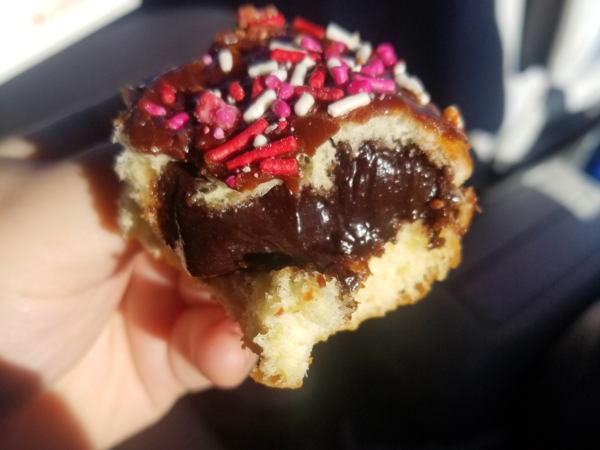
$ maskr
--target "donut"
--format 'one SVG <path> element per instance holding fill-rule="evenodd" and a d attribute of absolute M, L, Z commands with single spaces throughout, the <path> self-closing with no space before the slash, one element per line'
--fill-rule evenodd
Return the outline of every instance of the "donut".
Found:
<path fill-rule="evenodd" d="M 423 298 L 435 280 L 443 280 L 460 261 L 461 240 L 477 207 L 473 189 L 463 186 L 473 168 L 460 110 L 453 105 L 440 112 L 417 77 L 411 75 L 389 42 L 374 46 L 333 22 L 324 28 L 298 16 L 290 24 L 276 8 L 244 6 L 237 13 L 237 30 L 222 31 L 201 58 L 165 73 L 145 85 L 123 91 L 127 107 L 115 121 L 115 140 L 123 146 L 115 168 L 125 187 L 121 197 L 119 224 L 125 236 L 140 240 L 152 254 L 173 264 L 209 291 L 243 327 L 243 344 L 261 357 L 250 375 L 260 383 L 279 388 L 299 388 L 308 371 L 313 345 L 339 331 L 355 329 L 361 322 Z"/>

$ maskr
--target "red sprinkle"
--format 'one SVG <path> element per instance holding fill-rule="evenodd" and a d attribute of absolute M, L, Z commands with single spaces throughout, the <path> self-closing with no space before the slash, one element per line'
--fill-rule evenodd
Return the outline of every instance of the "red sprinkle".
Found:
<path fill-rule="evenodd" d="M 315 99 L 324 101 L 331 102 L 339 100 L 344 97 L 344 93 L 342 89 L 326 88 L 327 87 L 318 88 L 306 86 L 299 86 L 294 88 L 294 92 L 296 96 L 300 96 L 304 93 L 308 93 L 314 97 Z"/>
<path fill-rule="evenodd" d="M 296 173 L 298 169 L 298 165 L 296 159 L 267 159 L 260 162 L 260 167 L 263 172 L 269 173 L 277 175 L 288 175 Z"/>
<path fill-rule="evenodd" d="M 287 128 L 288 124 L 288 122 L 284 120 L 282 120 L 278 122 L 278 129 L 281 131 L 285 130 Z"/>
<path fill-rule="evenodd" d="M 222 145 L 210 151 L 205 155 L 205 159 L 215 162 L 221 161 L 245 147 L 251 139 L 260 134 L 268 127 L 267 121 L 263 119 L 260 119 L 236 136 Z"/>
<path fill-rule="evenodd" d="M 251 99 L 255 98 L 263 92 L 265 88 L 264 83 L 264 76 L 259 76 L 255 78 L 253 83 L 251 95 Z"/>
<path fill-rule="evenodd" d="M 256 24 L 264 26 L 269 26 L 278 28 L 282 28 L 285 24 L 285 18 L 282 13 L 278 13 L 277 15 L 270 17 L 266 17 L 250 25 L 256 25 Z"/>
<path fill-rule="evenodd" d="M 313 72 L 309 79 L 308 83 L 310 87 L 318 88 L 322 88 L 324 85 L 326 74 L 325 70 L 323 66 L 318 66 Z"/>
<path fill-rule="evenodd" d="M 287 153 L 293 150 L 297 147 L 297 141 L 292 135 L 285 138 L 244 154 L 233 159 L 226 163 L 226 167 L 230 171 L 237 168 L 245 166 L 257 161 Z"/>
<path fill-rule="evenodd" d="M 296 16 L 293 21 L 292 26 L 296 31 L 303 32 L 313 35 L 319 39 L 323 39 L 325 36 L 325 30 L 323 27 L 313 23 L 299 16 Z"/>
<path fill-rule="evenodd" d="M 244 99 L 245 95 L 245 93 L 242 87 L 239 83 L 233 83 L 229 88 L 229 92 L 233 99 L 239 102 L 240 101 Z"/>
<path fill-rule="evenodd" d="M 291 51 L 280 49 L 273 49 L 271 52 L 271 59 L 281 62 L 285 62 L 298 63 L 303 60 L 306 55 L 302 52 Z"/>
<path fill-rule="evenodd" d="M 161 97 L 161 101 L 165 104 L 173 104 L 176 100 L 176 96 L 173 87 L 169 84 L 165 82 L 159 82 L 158 89 Z"/>

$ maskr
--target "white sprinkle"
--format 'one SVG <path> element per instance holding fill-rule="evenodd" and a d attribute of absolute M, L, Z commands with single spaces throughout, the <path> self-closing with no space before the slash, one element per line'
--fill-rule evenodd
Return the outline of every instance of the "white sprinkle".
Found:
<path fill-rule="evenodd" d="M 266 145 L 268 141 L 266 137 L 264 135 L 260 134 L 256 136 L 253 142 L 253 146 L 256 148 L 262 147 Z"/>
<path fill-rule="evenodd" d="M 326 63 L 328 69 L 331 70 L 332 68 L 341 66 L 342 64 L 339 58 L 331 58 L 327 61 L 327 65 Z"/>
<path fill-rule="evenodd" d="M 302 116 L 306 115 L 314 104 L 315 100 L 313 96 L 308 93 L 303 93 L 300 97 L 296 103 L 294 107 L 294 111 L 297 116 Z"/>
<path fill-rule="evenodd" d="M 278 123 L 273 123 L 275 124 L 272 124 L 265 129 L 265 133 L 268 134 L 274 131 L 278 128 Z"/>
<path fill-rule="evenodd" d="M 357 64 L 352 70 L 352 72 L 359 73 L 360 73 L 363 66 L 361 64 Z"/>
<path fill-rule="evenodd" d="M 216 89 L 208 89 L 207 91 L 219 98 L 222 98 L 222 95 L 220 90 Z"/>
<path fill-rule="evenodd" d="M 219 66 L 223 72 L 227 73 L 231 71 L 233 66 L 233 58 L 231 52 L 227 48 L 219 49 L 218 56 Z"/>
<path fill-rule="evenodd" d="M 279 49 L 289 51 L 300 52 L 306 54 L 307 52 L 301 47 L 292 43 L 275 40 L 274 40 L 270 42 L 269 47 L 270 50 Z"/>
<path fill-rule="evenodd" d="M 356 59 L 359 63 L 364 64 L 366 64 L 370 57 L 372 52 L 372 47 L 370 42 L 365 42 L 360 45 L 360 46 L 356 54 Z"/>
<path fill-rule="evenodd" d="M 258 173 L 254 173 L 254 177 L 257 178 L 258 178 Z"/>
<path fill-rule="evenodd" d="M 355 68 L 356 64 L 355 59 L 350 57 L 342 57 L 342 59 L 350 68 L 352 70 Z"/>
<path fill-rule="evenodd" d="M 421 104 L 425 105 L 429 103 L 431 99 L 430 94 L 426 92 L 424 92 L 418 95 L 418 99 Z M 462 117 L 463 116 L 459 117 L 459 125 L 456 126 L 460 129 L 464 129 L 464 120 L 463 122 Z"/>
<path fill-rule="evenodd" d="M 251 171 L 251 170 L 250 166 L 245 166 L 242 168 L 242 172 L 247 173 Z"/>
<path fill-rule="evenodd" d="M 403 60 L 401 60 L 395 64 L 393 70 L 394 76 L 396 76 L 400 74 L 404 74 L 406 71 L 406 62 Z"/>
<path fill-rule="evenodd" d="M 292 63 L 288 61 L 288 62 L 285 63 L 286 70 L 287 68 L 288 70 L 291 69 L 292 65 Z"/>
<path fill-rule="evenodd" d="M 402 88 L 406 89 L 412 92 L 416 95 L 420 94 L 424 91 L 422 83 L 415 77 L 409 75 L 405 73 L 398 73 L 395 77 L 395 81 L 398 86 Z"/>
<path fill-rule="evenodd" d="M 336 117 L 349 113 L 351 111 L 360 107 L 368 105 L 370 102 L 370 98 L 368 94 L 363 92 L 357 94 L 346 97 L 336 102 L 332 103 L 328 106 L 328 112 L 331 116 Z"/>
<path fill-rule="evenodd" d="M 304 85 L 306 74 L 307 76 L 307 68 L 304 64 L 300 63 L 299 62 L 294 69 L 291 79 L 290 84 L 295 87 Z"/>
<path fill-rule="evenodd" d="M 350 35 L 350 32 L 333 22 L 332 22 L 327 26 L 326 33 L 326 37 L 330 40 L 337 41 L 342 43 L 352 51 L 356 51 L 360 46 L 360 35 L 356 32 Z"/>
<path fill-rule="evenodd" d="M 270 75 L 273 75 L 280 79 L 281 82 L 285 82 L 287 80 L 288 74 L 287 70 L 283 69 L 279 69 L 270 73 Z"/>
<path fill-rule="evenodd" d="M 272 89 L 268 89 L 263 92 L 248 108 L 243 115 L 243 120 L 247 123 L 251 123 L 255 121 L 261 117 L 267 110 L 273 101 L 276 100 L 277 96 L 276 92 Z"/>
<path fill-rule="evenodd" d="M 316 62 L 311 58 L 307 56 L 298 64 L 302 64 L 305 66 L 309 69 L 314 67 L 316 64 Z"/>
<path fill-rule="evenodd" d="M 279 67 L 277 61 L 271 60 L 259 63 L 251 65 L 248 69 L 248 73 L 251 78 L 255 78 L 261 75 L 266 75 L 278 69 Z"/>
<path fill-rule="evenodd" d="M 228 104 L 233 105 L 235 105 L 236 101 L 235 100 L 231 95 L 227 95 L 227 96 L 226 100 Z"/>

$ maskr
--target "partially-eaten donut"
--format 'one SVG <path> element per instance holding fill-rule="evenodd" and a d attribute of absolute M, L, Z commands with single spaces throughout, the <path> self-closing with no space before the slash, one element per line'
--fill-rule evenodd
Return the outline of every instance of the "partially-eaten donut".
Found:
<path fill-rule="evenodd" d="M 205 285 L 243 328 L 243 342 L 261 357 L 251 376 L 258 381 L 274 387 L 299 387 L 308 369 L 312 347 L 337 331 L 356 328 L 363 320 L 419 300 L 436 280 L 442 280 L 460 261 L 461 235 L 466 231 L 476 205 L 473 190 L 461 186 L 472 170 L 459 109 L 450 106 L 440 113 L 418 79 L 410 75 L 390 44 L 372 45 L 332 23 L 325 29 L 298 17 L 289 26 L 274 7 L 259 9 L 250 6 L 239 9 L 237 31 L 222 31 L 203 58 L 166 73 L 147 85 L 124 93 L 129 107 L 116 121 L 116 140 L 125 147 L 115 167 L 125 184 L 119 222 L 125 234 L 138 239 L 157 256 L 161 256 Z"/>

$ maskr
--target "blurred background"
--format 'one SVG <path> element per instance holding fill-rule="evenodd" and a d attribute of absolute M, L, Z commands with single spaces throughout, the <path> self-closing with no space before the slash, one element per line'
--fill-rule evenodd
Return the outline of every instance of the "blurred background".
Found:
<path fill-rule="evenodd" d="M 384 1 L 332 0 L 279 1 L 275 5 L 291 20 L 296 14 L 323 25 L 333 20 L 371 42 L 391 41 L 412 72 L 420 77 L 438 105 L 460 104 L 474 149 L 477 167 L 471 183 L 476 187 L 483 210 L 465 237 L 463 264 L 422 301 L 363 324 L 358 331 L 336 335 L 314 349 L 314 361 L 302 389 L 290 391 L 273 390 L 249 381 L 233 391 L 210 391 L 182 399 L 164 420 L 115 449 L 409 449 L 600 448 L 600 267 L 600 3 L 596 0 L 407 0 Z M 82 1 L 49 0 L 22 3 L 37 6 L 29 39 L 20 39 L 21 48 L 6 39 L 26 29 L 10 23 L 17 5 L 0 6 L 0 139 L 18 133 L 40 142 L 52 157 L 63 156 L 67 137 L 72 152 L 109 141 L 112 119 L 121 106 L 117 91 L 199 56 L 218 30 L 233 27 L 234 9 L 246 2 L 173 0 Z"/>

